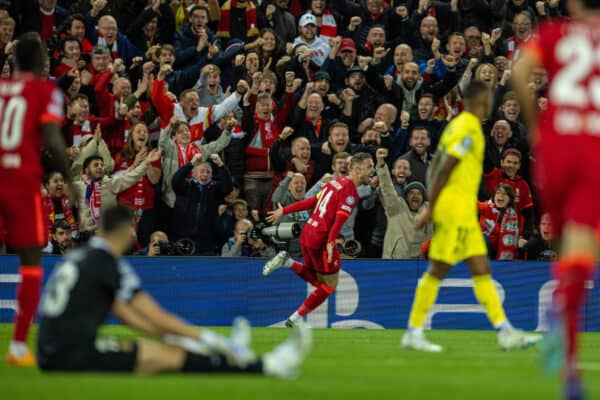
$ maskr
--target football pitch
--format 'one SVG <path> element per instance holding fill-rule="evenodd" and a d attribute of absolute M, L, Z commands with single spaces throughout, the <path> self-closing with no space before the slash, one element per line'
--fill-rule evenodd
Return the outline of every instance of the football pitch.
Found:
<path fill-rule="evenodd" d="M 298 379 L 283 381 L 254 376 L 196 375 L 169 374 L 149 376 L 135 376 L 123 374 L 42 374 L 37 369 L 9 368 L 4 361 L 12 327 L 8 324 L 0 324 L 0 398 L 13 400 L 28 399 L 36 400 L 51 399 L 63 400 L 74 399 L 152 399 L 169 400 L 192 399 L 303 399 L 486 399 L 560 399 L 558 377 L 545 375 L 539 367 L 536 349 L 508 352 L 498 350 L 495 333 L 491 331 L 432 331 L 427 334 L 430 339 L 445 346 L 445 351 L 440 354 L 427 354 L 402 351 L 399 347 L 402 330 L 348 330 L 314 329 L 314 347 L 303 367 L 302 374 Z M 581 365 L 583 369 L 589 399 L 600 399 L 600 333 L 583 334 Z M 253 333 L 253 345 L 258 352 L 264 352 L 283 339 L 291 331 L 277 328 L 254 328 Z M 128 338 L 132 332 L 116 325 L 103 330 L 104 334 Z M 224 334 L 229 330 L 218 328 Z"/>

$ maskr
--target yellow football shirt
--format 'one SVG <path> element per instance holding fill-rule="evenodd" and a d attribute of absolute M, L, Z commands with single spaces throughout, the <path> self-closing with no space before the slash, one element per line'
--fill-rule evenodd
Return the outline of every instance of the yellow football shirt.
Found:
<path fill-rule="evenodd" d="M 449 156 L 456 157 L 459 161 L 452 171 L 450 176 L 440 195 L 433 211 L 433 222 L 444 220 L 458 220 L 466 223 L 465 218 L 478 223 L 477 216 L 477 208 L 478 192 L 482 176 L 485 147 L 485 140 L 479 119 L 472 113 L 463 111 L 449 123 L 443 132 L 437 150 L 442 157 Z"/>

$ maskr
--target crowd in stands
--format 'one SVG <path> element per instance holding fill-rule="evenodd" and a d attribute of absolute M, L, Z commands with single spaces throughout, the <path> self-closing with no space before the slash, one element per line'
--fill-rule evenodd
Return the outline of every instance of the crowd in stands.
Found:
<path fill-rule="evenodd" d="M 330 179 L 348 174 L 349 157 L 356 152 L 370 152 L 377 167 L 370 184 L 359 187 L 360 204 L 341 232 L 340 242 L 354 238 L 362 244 L 361 257 L 407 259 L 423 258 L 422 247 L 432 235 L 432 225 L 415 231 L 413 219 L 427 199 L 427 171 L 445 125 L 463 109 L 461 90 L 473 79 L 485 81 L 494 91 L 494 110 L 483 126 L 486 142 L 485 163 L 479 203 L 480 220 L 493 260 L 546 259 L 554 257 L 549 219 L 540 212 L 530 171 L 534 163 L 525 126 L 520 122 L 520 106 L 511 87 L 511 66 L 539 23 L 566 15 L 564 0 L 144 0 L 0 0 L 0 76 L 7 79 L 14 71 L 14 43 L 23 32 L 36 31 L 48 48 L 49 64 L 44 74 L 61 88 L 65 97 L 63 130 L 74 184 L 66 188 L 62 175 L 48 167 L 42 189 L 51 240 L 45 252 L 59 255 L 92 236 L 104 208 L 119 202 L 134 210 L 138 254 L 159 255 L 160 243 L 188 241 L 179 247 L 199 256 L 273 256 L 276 246 L 248 234 L 273 206 L 289 204 L 315 194 Z M 538 67 L 528 83 L 541 111 L 546 107 L 547 72 Z M 305 224 L 308 212 L 287 215 L 285 220 Z M 287 244 L 293 258 L 301 253 L 296 239 Z M 69 192 L 78 192 L 79 204 L 70 202 Z"/>

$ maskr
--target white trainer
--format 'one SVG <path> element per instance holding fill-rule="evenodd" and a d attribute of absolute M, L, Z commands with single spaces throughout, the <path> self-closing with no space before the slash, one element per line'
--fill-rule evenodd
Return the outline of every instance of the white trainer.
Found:
<path fill-rule="evenodd" d="M 263 356 L 264 373 L 269 376 L 288 379 L 293 378 L 299 375 L 300 366 L 306 357 L 312 346 L 312 333 L 310 327 L 302 321 L 296 323 L 294 327 L 294 331 L 289 338 L 270 352 Z"/>
<path fill-rule="evenodd" d="M 442 346 L 433 343 L 427 340 L 423 334 L 418 334 L 413 331 L 409 329 L 404 334 L 402 338 L 401 345 L 403 349 L 420 351 L 425 352 L 431 352 L 435 353 L 440 352 L 443 350 Z"/>
<path fill-rule="evenodd" d="M 237 316 L 234 320 L 230 336 L 228 340 L 227 339 L 229 352 L 232 356 L 233 362 L 241 367 L 244 367 L 256 361 L 256 356 L 251 347 L 251 329 L 250 324 L 246 318 Z"/>
<path fill-rule="evenodd" d="M 264 267 L 262 272 L 263 276 L 268 276 L 273 272 L 285 266 L 285 262 L 290 258 L 289 254 L 285 251 L 281 251 L 278 253 L 266 263 Z"/>
<path fill-rule="evenodd" d="M 504 350 L 523 349 L 534 345 L 542 339 L 542 336 L 538 334 L 530 334 L 518 329 L 510 328 L 508 329 L 503 329 L 498 332 L 498 342 L 501 349 Z"/>

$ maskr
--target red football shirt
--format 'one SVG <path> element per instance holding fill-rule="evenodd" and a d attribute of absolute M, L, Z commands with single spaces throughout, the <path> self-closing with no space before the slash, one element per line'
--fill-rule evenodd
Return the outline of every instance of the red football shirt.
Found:
<path fill-rule="evenodd" d="M 539 133 L 542 141 L 552 142 L 552 137 L 575 135 L 585 137 L 596 142 L 600 132 L 600 42 L 600 32 L 598 28 L 598 21 L 580 20 L 562 20 L 549 23 L 541 23 L 536 36 L 523 47 L 548 71 L 549 79 L 547 110 L 540 120 Z"/>
<path fill-rule="evenodd" d="M 484 182 L 488 193 L 492 194 L 499 183 L 505 183 L 509 185 L 514 189 L 515 195 L 515 209 L 518 213 L 527 208 L 534 206 L 533 199 L 529 185 L 524 179 L 517 175 L 514 179 L 509 179 L 508 177 L 504 176 L 501 168 L 494 168 L 489 174 L 484 175 Z"/>
<path fill-rule="evenodd" d="M 63 118 L 63 95 L 59 88 L 50 81 L 38 78 L 32 77 L 28 79 L 0 79 L 0 172 L 15 172 L 29 177 L 41 179 L 42 172 L 41 159 L 41 150 L 44 144 L 42 125 L 48 122 L 54 122 L 60 125 Z"/>
<path fill-rule="evenodd" d="M 352 181 L 346 177 L 341 177 L 328 182 L 321 192 L 315 207 L 307 223 L 303 229 L 301 234 L 300 241 L 301 245 L 310 248 L 317 249 L 325 247 L 330 231 L 332 228 L 337 215 L 341 213 L 348 217 L 357 205 L 358 195 L 356 187 Z"/>

